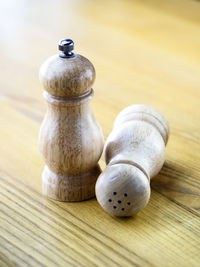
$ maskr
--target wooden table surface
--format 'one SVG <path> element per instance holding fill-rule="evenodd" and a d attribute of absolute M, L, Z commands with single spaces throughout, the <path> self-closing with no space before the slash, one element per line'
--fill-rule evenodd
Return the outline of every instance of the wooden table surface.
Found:
<path fill-rule="evenodd" d="M 0 121 L 1 125 L 0 136 L 0 266 L 185 266 L 200 266 L 200 105 L 200 2 L 189 0 L 99 1 L 86 0 L 64 1 L 40 1 L 9 1 L 0 2 Z M 151 183 L 152 190 L 151 199 L 147 207 L 135 217 L 126 219 L 114 218 L 104 212 L 95 199 L 78 203 L 62 203 L 46 199 L 41 193 L 41 175 L 44 165 L 38 150 L 38 131 L 46 109 L 46 103 L 42 96 L 43 89 L 38 80 L 39 66 L 50 56 L 57 53 L 57 41 L 66 37 L 74 39 L 76 52 L 88 57 L 96 68 L 97 76 L 94 86 L 93 110 L 103 128 L 105 139 L 111 130 L 114 119 L 123 107 L 133 104 L 149 104 L 162 111 L 170 123 L 171 133 L 166 152 L 166 162 L 160 173 Z M 105 166 L 102 158 L 101 167 Z"/>

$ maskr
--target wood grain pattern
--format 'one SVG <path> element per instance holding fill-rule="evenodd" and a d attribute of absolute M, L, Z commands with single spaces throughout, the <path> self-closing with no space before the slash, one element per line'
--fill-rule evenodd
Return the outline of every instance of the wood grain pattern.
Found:
<path fill-rule="evenodd" d="M 200 129 L 200 108 L 199 104 L 200 94 L 200 58 L 199 47 L 200 1 L 180 0 L 159 1 L 155 0 L 136 1 L 62 1 L 11 1 L 0 2 L 0 25 L 1 35 L 0 66 L 1 71 L 0 82 L 0 120 L 1 124 L 0 141 L 0 262 L 2 266 L 171 266 L 199 266 L 200 226 L 200 145 L 199 141 Z M 41 173 L 43 169 L 43 163 L 38 150 L 37 138 L 41 122 L 46 110 L 45 102 L 42 98 L 42 88 L 38 79 L 38 70 L 43 61 L 56 51 L 55 43 L 67 35 L 75 41 L 77 51 L 91 60 L 96 68 L 95 95 L 93 102 L 93 110 L 103 128 L 105 138 L 110 134 L 115 117 L 122 109 L 129 105 L 141 103 L 153 106 L 162 112 L 170 122 L 170 139 L 166 149 L 166 161 L 161 172 L 151 183 L 152 192 L 149 204 L 143 211 L 133 218 L 127 219 L 112 218 L 102 210 L 95 199 L 79 203 L 60 203 L 41 197 Z M 100 165 L 103 169 L 106 165 L 101 159 Z"/>
<path fill-rule="evenodd" d="M 91 87 L 95 79 L 95 70 L 91 62 L 83 56 L 76 54 L 69 58 L 62 58 L 58 53 L 44 62 L 41 66 L 39 76 L 45 91 L 43 95 L 48 103 L 47 111 L 40 128 L 39 137 L 39 146 L 42 157 L 46 165 L 42 174 L 42 182 L 43 194 L 50 198 L 61 201 L 80 201 L 89 199 L 95 196 L 95 184 L 97 179 L 101 172 L 98 162 L 102 154 L 104 141 L 102 130 L 91 109 L 91 102 L 93 94 Z"/>

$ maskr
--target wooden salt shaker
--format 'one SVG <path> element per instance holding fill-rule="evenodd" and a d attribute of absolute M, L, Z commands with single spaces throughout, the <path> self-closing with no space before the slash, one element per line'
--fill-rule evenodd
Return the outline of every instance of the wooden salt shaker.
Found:
<path fill-rule="evenodd" d="M 126 108 L 118 115 L 115 121 L 113 130 L 106 141 L 105 148 L 105 158 L 107 166 L 98 179 L 96 185 L 96 197 L 101 206 L 109 213 L 116 216 L 131 216 L 142 210 L 148 203 L 150 196 L 150 179 L 159 173 L 164 163 L 165 157 L 165 146 L 168 140 L 169 130 L 168 124 L 164 116 L 158 111 L 152 107 L 144 105 L 134 105 Z"/>
<path fill-rule="evenodd" d="M 41 126 L 39 136 L 39 147 L 44 161 L 46 165 L 42 175 L 43 194 L 58 201 L 80 201 L 91 198 L 95 195 L 95 186 L 96 180 L 101 171 L 98 162 L 103 150 L 103 136 L 102 131 L 91 110 L 91 101 L 93 94 L 93 89 L 91 89 L 95 79 L 95 69 L 91 62 L 83 56 L 73 53 L 74 45 L 73 41 L 69 39 L 64 39 L 59 44 L 59 48 L 62 52 L 48 59 L 41 67 L 39 76 L 44 89 L 44 96 L 48 104 L 47 112 Z"/>

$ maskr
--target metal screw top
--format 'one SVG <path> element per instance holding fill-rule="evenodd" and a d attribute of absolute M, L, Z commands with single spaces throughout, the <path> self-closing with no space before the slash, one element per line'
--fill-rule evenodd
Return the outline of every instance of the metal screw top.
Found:
<path fill-rule="evenodd" d="M 63 52 L 59 54 L 60 57 L 65 58 L 69 58 L 74 57 L 74 53 L 70 51 L 73 51 L 74 49 L 74 42 L 70 39 L 64 39 L 60 41 L 58 45 L 59 50 Z"/>

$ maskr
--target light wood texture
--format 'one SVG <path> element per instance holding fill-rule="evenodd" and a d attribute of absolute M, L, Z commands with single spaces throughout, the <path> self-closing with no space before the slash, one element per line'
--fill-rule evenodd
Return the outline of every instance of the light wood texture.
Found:
<path fill-rule="evenodd" d="M 0 67 L 1 71 L 0 82 L 0 202 L 0 265 L 5 266 L 91 266 L 199 266 L 200 228 L 200 146 L 199 140 L 200 130 L 200 57 L 199 49 L 200 39 L 200 2 L 183 0 L 105 1 L 60 1 L 33 1 L 0 1 L 0 28 L 1 32 Z M 171 133 L 166 149 L 166 161 L 160 173 L 151 182 L 151 197 L 148 206 L 136 216 L 127 219 L 113 218 L 103 210 L 95 199 L 76 203 L 57 202 L 42 196 L 41 174 L 45 165 L 38 150 L 38 134 L 41 123 L 46 111 L 46 102 L 42 95 L 42 87 L 38 78 L 38 71 L 42 63 L 51 55 L 56 53 L 57 41 L 66 37 L 72 38 L 76 44 L 75 51 L 86 57 L 94 64 L 96 71 L 96 78 L 94 86 L 95 95 L 92 101 L 94 114 L 102 126 L 105 138 L 111 132 L 114 120 L 121 110 L 130 105 L 143 103 L 154 107 L 163 113 L 169 122 Z M 106 164 L 101 160 L 100 164 L 103 170 Z"/>
<path fill-rule="evenodd" d="M 112 215 L 123 217 L 135 215 L 147 205 L 150 197 L 150 180 L 160 172 L 165 160 L 165 146 L 168 140 L 169 132 L 169 126 L 164 116 L 157 110 L 150 106 L 144 105 L 133 105 L 122 110 L 115 120 L 113 129 L 107 139 L 104 147 L 105 155 L 105 159 L 107 166 L 98 179 L 96 185 L 96 196 L 99 203 L 106 211 Z"/>
<path fill-rule="evenodd" d="M 46 165 L 42 175 L 42 182 L 43 194 L 56 200 L 63 201 L 80 201 L 88 199 L 95 196 L 95 184 L 98 177 L 101 172 L 98 162 L 102 153 L 104 140 L 102 130 L 95 118 L 91 109 L 91 101 L 93 94 L 92 86 L 95 78 L 95 70 L 91 62 L 81 55 L 75 54 L 70 58 L 62 58 L 57 54 L 44 62 L 40 70 L 40 80 L 45 89 L 44 96 L 48 103 L 48 108 L 40 129 L 39 138 L 39 145 L 41 154 Z"/>

